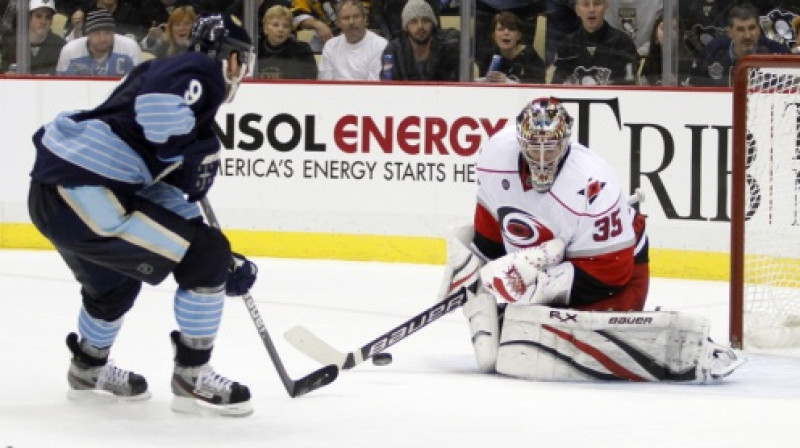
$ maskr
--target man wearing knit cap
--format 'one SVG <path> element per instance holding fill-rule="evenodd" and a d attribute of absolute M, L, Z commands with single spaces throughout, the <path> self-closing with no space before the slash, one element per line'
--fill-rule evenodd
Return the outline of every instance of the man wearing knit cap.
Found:
<path fill-rule="evenodd" d="M 377 30 L 379 34 L 390 40 L 401 36 L 403 32 L 402 19 L 402 11 L 408 0 L 372 0 L 370 4 L 369 23 L 371 29 Z M 425 0 L 431 7 L 438 20 L 441 14 L 442 3 L 438 0 Z"/>
<path fill-rule="evenodd" d="M 112 16 L 107 10 L 100 9 L 89 12 L 84 23 L 84 37 L 69 42 L 62 50 L 56 70 L 56 74 L 67 75 L 114 76 L 123 76 L 141 61 L 141 51 L 135 40 L 115 33 L 116 27 Z"/>
<path fill-rule="evenodd" d="M 439 32 L 436 17 L 433 10 L 429 4 L 423 0 L 409 0 L 403 9 L 402 16 L 403 35 L 392 40 L 384 51 L 384 64 L 381 78 L 388 80 L 412 80 L 457 81 L 459 65 L 458 60 L 459 49 L 457 39 L 449 38 Z M 387 61 L 386 55 L 391 55 L 391 65 Z"/>

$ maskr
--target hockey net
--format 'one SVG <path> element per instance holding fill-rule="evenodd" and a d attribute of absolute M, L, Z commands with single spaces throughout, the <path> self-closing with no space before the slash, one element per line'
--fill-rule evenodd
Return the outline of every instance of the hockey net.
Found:
<path fill-rule="evenodd" d="M 738 64 L 734 79 L 733 164 L 731 223 L 731 345 L 737 348 L 769 348 L 800 347 L 800 56 L 762 56 L 747 57 Z"/>

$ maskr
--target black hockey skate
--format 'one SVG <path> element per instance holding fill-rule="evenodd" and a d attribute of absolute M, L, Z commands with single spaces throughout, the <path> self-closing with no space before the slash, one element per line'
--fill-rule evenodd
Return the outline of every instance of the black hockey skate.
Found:
<path fill-rule="evenodd" d="M 145 400 L 151 397 L 146 380 L 143 376 L 120 368 L 108 361 L 109 349 L 99 349 L 79 340 L 77 334 L 71 332 L 67 337 L 67 346 L 73 354 L 67 376 L 69 387 L 67 398 L 78 401 L 138 401 Z"/>
<path fill-rule="evenodd" d="M 237 382 L 232 381 L 215 372 L 207 361 L 199 366 L 190 366 L 182 365 L 178 360 L 185 360 L 193 358 L 199 355 L 200 359 L 210 357 L 210 350 L 198 350 L 190 348 L 183 342 L 178 331 L 173 331 L 171 336 L 176 352 L 176 361 L 172 377 L 171 386 L 174 396 L 171 407 L 173 411 L 182 413 L 233 416 L 249 416 L 253 411 L 250 401 L 250 392 L 248 387 Z M 207 357 L 204 352 L 209 352 Z"/>

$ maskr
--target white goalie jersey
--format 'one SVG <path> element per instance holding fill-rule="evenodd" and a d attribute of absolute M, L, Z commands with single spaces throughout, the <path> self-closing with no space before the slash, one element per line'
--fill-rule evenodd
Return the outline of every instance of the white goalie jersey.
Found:
<path fill-rule="evenodd" d="M 536 245 L 558 236 L 568 243 L 567 258 L 584 257 L 627 249 L 634 245 L 635 236 L 631 223 L 630 208 L 623 198 L 617 176 L 600 157 L 579 143 L 571 142 L 568 156 L 549 192 L 540 193 L 525 184 L 526 163 L 522 160 L 514 128 L 509 126 L 493 137 L 482 150 L 477 162 L 479 186 L 478 202 L 495 217 L 507 253 Z"/>
<path fill-rule="evenodd" d="M 565 259 L 600 283 L 611 287 L 625 285 L 632 273 L 637 237 L 633 224 L 635 210 L 627 204 L 615 173 L 600 157 L 579 143 L 572 142 L 555 181 L 548 192 L 541 193 L 532 188 L 529 181 L 529 170 L 521 155 L 514 127 L 510 126 L 494 135 L 482 150 L 477 161 L 479 188 L 475 220 L 476 246 L 486 258 L 491 259 L 523 249 L 536 246 L 554 238 L 561 238 L 566 244 Z"/>

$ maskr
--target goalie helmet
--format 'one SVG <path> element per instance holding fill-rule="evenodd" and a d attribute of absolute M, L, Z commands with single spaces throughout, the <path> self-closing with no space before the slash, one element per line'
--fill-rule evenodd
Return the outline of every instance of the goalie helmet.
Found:
<path fill-rule="evenodd" d="M 189 51 L 204 53 L 213 59 L 221 62 L 223 75 L 228 87 L 228 93 L 225 101 L 230 102 L 233 98 L 240 83 L 250 67 L 253 59 L 253 51 L 252 42 L 247 32 L 236 18 L 229 15 L 213 14 L 199 17 L 194 24 L 190 36 Z M 228 62 L 232 53 L 236 54 L 239 67 L 241 68 L 238 74 L 230 76 L 228 72 Z"/>
<path fill-rule="evenodd" d="M 526 105 L 518 116 L 516 128 L 519 145 L 524 158 L 530 167 L 532 185 L 535 190 L 541 192 L 547 192 L 555 180 L 560 163 L 567 151 L 573 120 L 561 103 L 554 98 L 538 98 Z"/>

